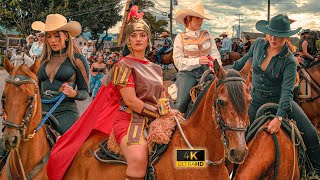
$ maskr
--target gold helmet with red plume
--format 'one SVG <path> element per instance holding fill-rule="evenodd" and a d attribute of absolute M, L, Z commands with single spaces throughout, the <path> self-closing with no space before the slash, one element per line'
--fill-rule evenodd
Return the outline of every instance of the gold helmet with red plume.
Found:
<path fill-rule="evenodd" d="M 151 42 L 151 32 L 149 27 L 143 19 L 143 17 L 144 13 L 142 12 L 139 13 L 138 10 L 138 6 L 133 6 L 130 11 L 128 15 L 128 23 L 126 26 L 126 43 L 130 52 L 132 53 L 132 49 L 130 44 L 129 39 L 130 34 L 134 32 L 135 31 L 143 31 L 147 33 L 149 42 L 149 46 L 150 48 L 152 47 Z"/>

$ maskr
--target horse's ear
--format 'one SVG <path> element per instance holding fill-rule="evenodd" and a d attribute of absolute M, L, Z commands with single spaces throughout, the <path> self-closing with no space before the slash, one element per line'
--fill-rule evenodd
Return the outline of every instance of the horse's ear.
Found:
<path fill-rule="evenodd" d="M 251 69 L 252 65 L 252 59 L 249 59 L 246 63 L 244 67 L 242 68 L 240 72 L 241 76 L 245 79 L 247 79 L 247 77 Z"/>
<path fill-rule="evenodd" d="M 221 79 L 225 77 L 226 73 L 222 66 L 221 67 L 217 60 L 216 58 L 214 61 L 214 70 L 215 74 L 218 79 Z"/>
<path fill-rule="evenodd" d="M 34 63 L 29 69 L 35 74 L 37 74 L 38 71 L 40 67 L 40 60 L 38 59 L 36 59 Z"/>
<path fill-rule="evenodd" d="M 14 69 L 14 65 L 10 62 L 7 56 L 5 56 L 4 61 L 4 67 L 6 71 L 7 71 L 10 75 L 13 69 Z"/>

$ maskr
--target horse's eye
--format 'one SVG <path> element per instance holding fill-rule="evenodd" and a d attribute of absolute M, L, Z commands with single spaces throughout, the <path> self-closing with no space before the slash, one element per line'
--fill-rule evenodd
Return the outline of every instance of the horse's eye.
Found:
<path fill-rule="evenodd" d="M 219 99 L 218 102 L 218 104 L 222 106 L 226 106 L 226 102 L 223 100 Z"/>

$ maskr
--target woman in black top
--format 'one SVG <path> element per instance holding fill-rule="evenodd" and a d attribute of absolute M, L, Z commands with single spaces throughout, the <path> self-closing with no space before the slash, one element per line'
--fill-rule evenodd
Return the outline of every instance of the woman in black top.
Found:
<path fill-rule="evenodd" d="M 272 134 L 278 132 L 280 128 L 282 119 L 287 118 L 295 120 L 299 129 L 302 133 L 302 136 L 306 146 L 308 155 L 318 175 L 320 174 L 320 146 L 315 127 L 312 124 L 299 105 L 293 101 L 293 92 L 297 67 L 296 60 L 292 52 L 295 51 L 295 47 L 291 45 L 289 37 L 297 33 L 301 28 L 294 30 L 290 30 L 290 22 L 287 16 L 281 14 L 272 18 L 269 22 L 262 20 L 256 23 L 256 29 L 267 34 L 266 39 L 257 39 L 247 53 L 233 65 L 233 69 L 240 70 L 244 65 L 248 59 L 252 58 L 252 82 L 251 91 L 252 101 L 250 104 L 248 112 L 251 124 L 254 120 L 258 109 L 264 104 L 270 102 L 277 103 L 278 107 L 275 118 L 268 124 L 268 131 Z"/>
<path fill-rule="evenodd" d="M 100 80 L 106 72 L 106 66 L 103 62 L 104 58 L 103 59 L 103 55 L 99 54 L 97 58 L 97 62 L 96 62 L 91 65 L 90 72 L 91 76 L 90 81 L 90 96 L 93 95 L 93 99 L 95 98 L 98 91 L 101 85 L 101 81 Z"/>
<path fill-rule="evenodd" d="M 58 96 L 63 93 L 67 96 L 58 107 L 54 110 L 53 114 L 60 124 L 53 124 L 53 127 L 61 134 L 65 133 L 75 122 L 79 117 L 79 112 L 75 100 L 79 100 L 81 101 L 86 99 L 88 95 L 88 81 L 89 67 L 84 57 L 80 53 L 80 51 L 71 38 L 78 36 L 81 32 L 81 25 L 77 22 L 73 21 L 68 23 L 65 17 L 59 14 L 49 14 L 46 19 L 46 23 L 37 21 L 32 24 L 33 29 L 45 32 L 45 40 L 42 54 L 40 58 L 41 64 L 38 74 L 41 98 L 43 99 L 50 100 Z M 42 103 L 43 112 L 48 112 L 53 106 L 55 102 L 47 104 Z"/>

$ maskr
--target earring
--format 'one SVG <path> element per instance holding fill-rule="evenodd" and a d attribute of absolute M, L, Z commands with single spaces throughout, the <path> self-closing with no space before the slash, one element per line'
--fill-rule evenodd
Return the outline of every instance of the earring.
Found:
<path fill-rule="evenodd" d="M 64 40 L 67 42 L 70 40 L 68 39 Z"/>

